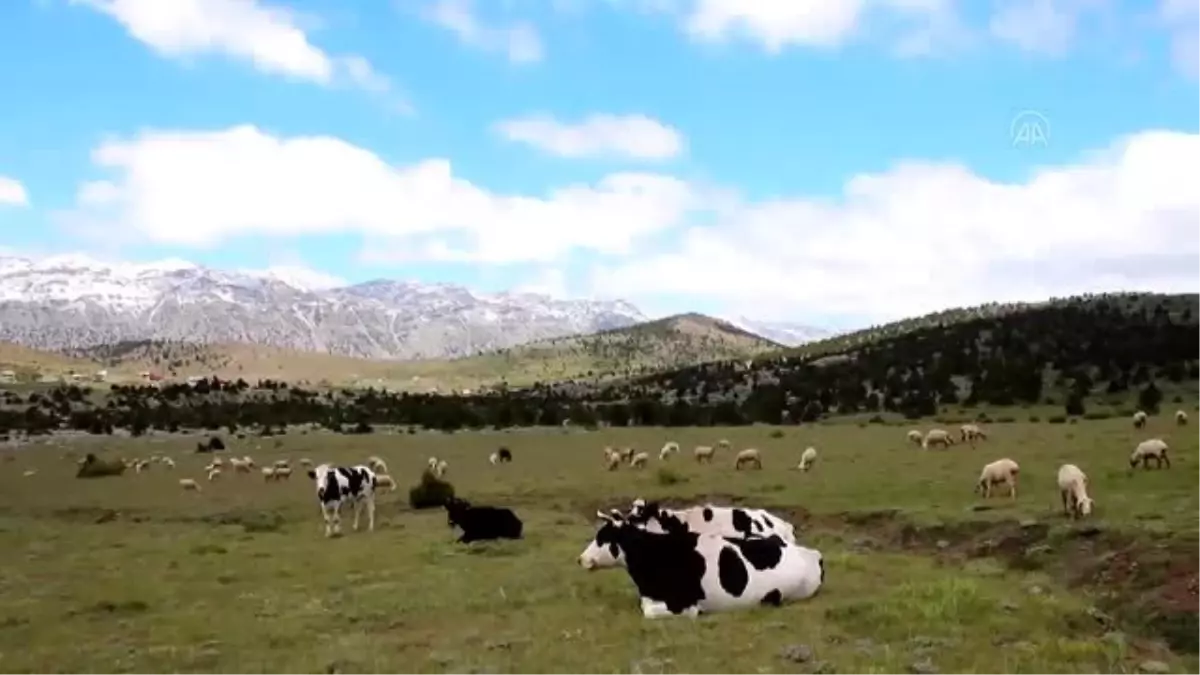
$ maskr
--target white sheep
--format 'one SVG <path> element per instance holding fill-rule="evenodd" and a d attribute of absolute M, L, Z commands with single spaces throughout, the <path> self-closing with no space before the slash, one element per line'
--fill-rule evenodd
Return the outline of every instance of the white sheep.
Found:
<path fill-rule="evenodd" d="M 180 487 L 185 491 L 191 491 L 200 492 L 201 489 L 198 483 L 192 478 L 180 478 L 179 483 Z"/>
<path fill-rule="evenodd" d="M 290 463 L 288 459 L 285 458 L 277 460 L 272 464 L 276 468 L 286 468 L 290 467 Z"/>
<path fill-rule="evenodd" d="M 907 432 L 906 437 L 909 442 L 915 445 L 922 445 L 924 436 L 920 430 L 913 429 Z"/>
<path fill-rule="evenodd" d="M 810 446 L 804 450 L 801 456 L 799 464 L 797 468 L 802 471 L 806 472 L 810 470 L 817 459 L 818 454 L 816 448 Z"/>
<path fill-rule="evenodd" d="M 251 465 L 239 458 L 231 457 L 229 460 L 229 464 L 235 473 L 249 473 L 251 469 Z"/>
<path fill-rule="evenodd" d="M 427 466 L 428 470 L 432 473 L 436 473 L 439 460 L 436 456 L 430 456 L 427 460 Z"/>
<path fill-rule="evenodd" d="M 23 472 L 23 476 L 26 477 L 31 477 L 37 474 L 37 470 L 35 469 L 30 469 Z"/>
<path fill-rule="evenodd" d="M 253 468 L 256 466 L 255 462 L 251 456 L 245 455 L 242 459 L 243 463 L 245 463 L 249 468 Z"/>
<path fill-rule="evenodd" d="M 644 468 L 649 460 L 649 455 L 645 452 L 637 452 L 629 461 L 631 468 Z"/>
<path fill-rule="evenodd" d="M 300 464 L 302 468 L 308 469 L 314 467 L 314 464 L 312 460 L 308 458 L 301 458 L 298 463 Z"/>
<path fill-rule="evenodd" d="M 710 446 L 696 446 L 693 451 L 695 459 L 698 463 L 711 463 L 713 459 L 715 452 L 714 448 Z"/>
<path fill-rule="evenodd" d="M 1060 467 L 1057 476 L 1057 480 L 1063 507 L 1065 514 L 1074 519 L 1090 515 L 1094 504 L 1087 492 L 1087 476 L 1074 464 L 1065 464 Z"/>
<path fill-rule="evenodd" d="M 215 457 L 210 461 L 210 466 L 216 468 L 220 468 L 224 466 L 224 460 L 219 457 Z"/>
<path fill-rule="evenodd" d="M 1008 486 L 1011 499 L 1015 500 L 1017 495 L 1017 479 L 1019 472 L 1019 466 L 1014 460 L 1004 458 L 990 463 L 984 466 L 976 485 L 976 491 L 980 492 L 985 499 L 990 497 L 994 486 L 1004 484 Z"/>
<path fill-rule="evenodd" d="M 934 445 L 939 445 L 948 448 L 954 444 L 954 439 L 945 429 L 931 429 L 925 436 L 922 442 L 922 448 L 927 449 Z"/>
<path fill-rule="evenodd" d="M 208 472 L 207 477 L 208 481 L 212 482 L 213 481 L 220 477 L 222 473 L 222 469 L 218 467 L 212 467 Z"/>
<path fill-rule="evenodd" d="M 621 454 L 610 447 L 605 447 L 604 452 L 605 466 L 610 471 L 614 471 L 618 469 L 622 462 Z"/>
<path fill-rule="evenodd" d="M 758 450 L 753 448 L 747 448 L 738 452 L 735 458 L 735 470 L 740 470 L 744 464 L 750 464 L 754 465 L 756 469 L 762 469 L 762 464 L 760 454 Z"/>
<path fill-rule="evenodd" d="M 173 469 L 177 466 L 174 460 L 168 457 L 161 458 L 161 464 L 168 469 Z"/>
<path fill-rule="evenodd" d="M 1165 442 L 1157 438 L 1142 441 L 1138 444 L 1130 456 L 1129 462 L 1131 470 L 1140 462 L 1144 469 L 1149 469 L 1149 459 L 1155 459 L 1155 468 L 1162 468 L 1163 464 L 1169 469 L 1171 465 L 1168 455 L 1169 448 Z"/>
<path fill-rule="evenodd" d="M 1187 413 L 1183 410 L 1177 410 L 1175 414 L 1175 418 L 1177 425 L 1182 426 L 1186 426 L 1188 422 L 1188 417 Z"/>
<path fill-rule="evenodd" d="M 659 456 L 660 460 L 665 460 L 672 454 L 678 453 L 680 448 L 678 442 L 670 441 L 663 445 L 660 451 Z"/>
<path fill-rule="evenodd" d="M 393 478 L 386 473 L 376 474 L 376 481 L 377 487 L 382 488 L 386 487 L 391 490 L 395 490 L 397 486 Z"/>
<path fill-rule="evenodd" d="M 438 460 L 433 472 L 436 477 L 441 478 L 445 476 L 448 470 L 448 462 L 445 460 Z"/>
<path fill-rule="evenodd" d="M 261 472 L 263 476 L 265 482 L 269 482 L 275 479 L 275 475 L 276 471 L 275 467 L 271 466 L 262 467 Z"/>
<path fill-rule="evenodd" d="M 637 453 L 636 448 L 632 447 L 626 447 L 619 450 L 622 461 L 631 462 L 633 458 Z"/>
<path fill-rule="evenodd" d="M 367 461 L 367 466 L 378 474 L 388 474 L 388 467 L 386 462 L 381 458 L 377 456 L 370 456 Z"/>
<path fill-rule="evenodd" d="M 961 438 L 962 442 L 969 442 L 973 444 L 977 440 L 986 440 L 987 436 L 978 425 L 971 423 L 961 425 L 960 430 Z"/>
<path fill-rule="evenodd" d="M 1143 411 L 1139 410 L 1134 413 L 1132 418 L 1134 427 L 1140 429 L 1144 427 L 1147 421 L 1147 414 Z"/>
<path fill-rule="evenodd" d="M 284 466 L 286 467 L 274 467 L 274 480 L 289 480 L 292 473 L 291 467 Z"/>
<path fill-rule="evenodd" d="M 136 460 L 134 463 L 134 468 L 136 473 L 140 473 L 150 468 L 151 462 L 148 460 L 142 459 L 144 460 Z"/>

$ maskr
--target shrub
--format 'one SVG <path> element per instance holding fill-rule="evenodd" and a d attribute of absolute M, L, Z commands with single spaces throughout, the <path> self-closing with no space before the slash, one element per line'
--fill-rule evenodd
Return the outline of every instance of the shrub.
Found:
<path fill-rule="evenodd" d="M 1038 415 L 1030 415 L 1028 419 L 1029 423 L 1038 423 L 1042 420 L 1041 419 Z"/>
<path fill-rule="evenodd" d="M 90 478 L 116 476 L 120 476 L 126 469 L 125 465 L 120 459 L 109 459 L 109 460 L 97 458 L 94 454 L 88 453 L 83 461 L 79 466 L 76 476 L 78 478 Z"/>
<path fill-rule="evenodd" d="M 427 468 L 422 474 L 420 482 L 409 490 L 409 501 L 410 507 L 416 510 L 442 507 L 447 501 L 456 495 L 453 486 L 448 482 L 438 478 Z"/>
<path fill-rule="evenodd" d="M 784 437 L 784 432 L 779 429 L 774 429 L 769 433 L 769 437 L 773 439 L 779 439 Z"/>
<path fill-rule="evenodd" d="M 1062 424 L 1066 423 L 1066 416 L 1057 415 L 1055 416 L 1051 416 L 1047 418 L 1047 422 L 1051 424 Z"/>

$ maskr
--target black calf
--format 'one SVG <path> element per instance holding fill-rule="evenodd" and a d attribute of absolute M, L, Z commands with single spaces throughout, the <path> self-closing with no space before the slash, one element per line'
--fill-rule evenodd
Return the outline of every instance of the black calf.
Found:
<path fill-rule="evenodd" d="M 473 506 L 464 499 L 452 498 L 443 505 L 448 515 L 448 524 L 452 527 L 456 526 L 462 529 L 463 533 L 458 540 L 461 544 L 473 541 L 503 538 L 514 539 L 522 538 L 523 523 L 509 508 L 485 506 Z"/>

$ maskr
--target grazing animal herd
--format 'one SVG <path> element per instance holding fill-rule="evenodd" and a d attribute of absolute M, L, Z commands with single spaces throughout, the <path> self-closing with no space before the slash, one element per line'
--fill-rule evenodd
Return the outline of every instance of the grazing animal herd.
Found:
<path fill-rule="evenodd" d="M 637 498 L 627 511 L 597 512 L 600 526 L 577 560 L 584 570 L 623 567 L 638 591 L 643 615 L 648 618 L 728 610 L 758 605 L 777 605 L 814 596 L 825 582 L 825 565 L 821 552 L 798 544 L 795 526 L 780 516 L 761 509 L 702 504 L 673 510 Z M 363 465 L 345 466 L 298 460 L 314 484 L 326 537 L 340 536 L 343 510 L 350 509 L 356 532 L 365 513 L 367 531 L 374 531 L 377 491 L 397 487 L 383 458 L 372 455 Z M 509 508 L 473 504 L 452 496 L 443 503 L 449 526 L 462 530 L 457 542 L 523 538 L 524 524 Z M 1064 514 L 1073 519 L 1091 516 L 1095 506 L 1084 471 L 1070 462 L 1058 468 L 1057 482 Z M 1007 456 L 984 465 L 974 488 L 985 500 L 1000 490 L 1016 501 L 1020 466 Z M 926 450 L 987 441 L 988 435 L 978 424 L 962 424 L 957 436 L 944 429 L 908 430 L 906 440 Z M 1129 469 L 1170 468 L 1169 449 L 1164 440 L 1153 438 L 1139 442 L 1129 457 Z M 631 448 L 603 448 L 604 464 L 610 472 L 624 465 L 638 470 L 648 466 L 651 454 Z M 250 456 L 211 459 L 203 468 L 208 481 L 216 481 L 226 468 L 233 474 L 249 474 L 257 466 Z M 734 452 L 733 469 L 763 469 L 763 454 L 755 447 Z M 697 463 L 710 464 L 718 454 L 732 453 L 730 441 L 722 439 L 714 446 L 695 446 L 692 456 Z M 163 455 L 139 460 L 124 460 L 116 469 L 131 467 L 139 474 L 155 464 L 173 470 L 175 461 Z M 287 458 L 260 469 L 265 482 L 288 481 L 293 470 Z M 815 468 L 819 451 L 807 446 L 795 468 L 806 473 Z M 429 456 L 425 471 L 440 479 L 450 469 L 447 460 Z M 487 457 L 492 466 L 511 463 L 514 455 L 503 446 Z M 661 463 L 680 453 L 680 444 L 670 440 L 658 452 Z M 201 483 L 193 477 L 178 479 L 182 490 L 201 493 Z M 1132 416 L 1135 429 L 1144 429 L 1148 416 L 1140 410 Z M 1185 426 L 1189 419 L 1182 409 L 1175 414 L 1176 425 Z M 198 451 L 212 452 L 219 439 L 198 446 Z M 99 461 L 91 455 L 78 463 Z"/>

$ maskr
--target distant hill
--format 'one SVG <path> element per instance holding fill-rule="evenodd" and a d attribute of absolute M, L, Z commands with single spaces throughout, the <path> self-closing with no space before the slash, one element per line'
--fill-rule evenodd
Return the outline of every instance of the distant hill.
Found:
<path fill-rule="evenodd" d="M 401 361 L 374 360 L 248 344 L 202 344 L 174 341 L 131 341 L 73 350 L 69 353 L 74 359 L 127 373 L 147 371 L 178 378 L 194 375 L 215 375 L 221 378 L 254 380 L 262 378 L 344 385 L 378 386 L 419 391 L 441 391 L 471 389 L 503 383 L 512 386 L 574 378 L 598 381 L 617 376 L 626 377 L 713 360 L 743 359 L 778 350 L 783 346 L 722 321 L 698 314 L 685 314 L 592 334 L 544 340 L 486 354 L 454 359 Z"/>
<path fill-rule="evenodd" d="M 1044 303 L 952 310 L 759 357 L 752 363 L 731 360 L 678 368 L 608 384 L 588 394 L 574 387 L 573 394 L 615 404 L 614 425 L 631 413 L 619 407 L 622 401 L 652 412 L 662 406 L 681 424 L 726 424 L 812 420 L 826 414 L 895 411 L 915 417 L 932 414 L 943 406 L 1038 404 L 1083 410 L 1097 404 L 1109 410 L 1170 405 L 1175 397 L 1195 399 L 1195 384 L 1200 375 L 1200 299 L 1197 295 L 1109 294 L 1050 300 Z"/>

